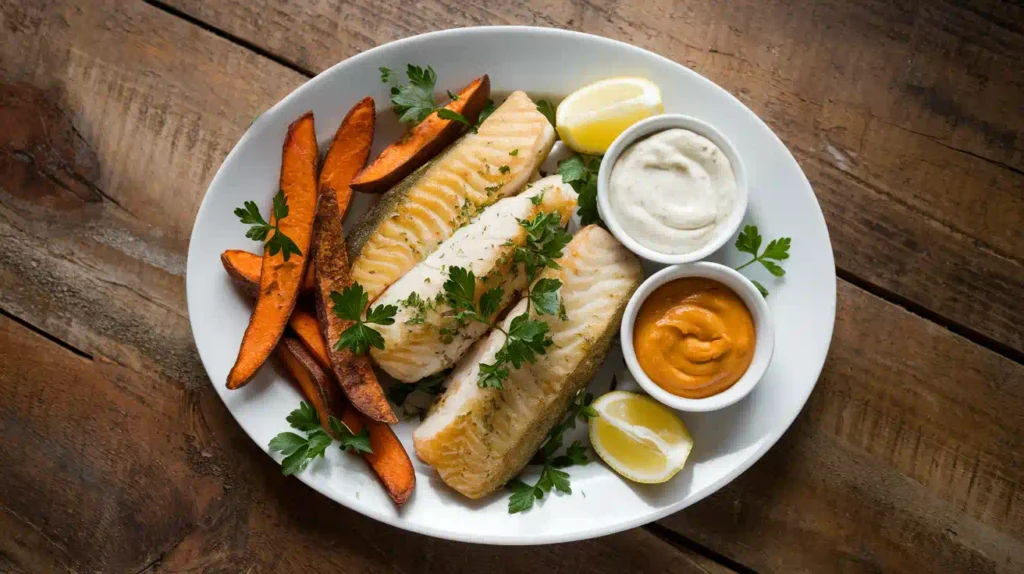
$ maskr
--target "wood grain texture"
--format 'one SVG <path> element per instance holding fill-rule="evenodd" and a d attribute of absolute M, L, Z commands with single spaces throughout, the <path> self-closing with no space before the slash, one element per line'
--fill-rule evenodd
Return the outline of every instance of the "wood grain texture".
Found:
<path fill-rule="evenodd" d="M 683 63 L 728 89 L 756 112 L 778 133 L 803 166 L 822 204 L 833 241 L 839 268 L 1020 352 L 1024 352 L 1024 306 L 1019 305 L 1016 287 L 1024 283 L 1024 120 L 1019 101 L 1024 90 L 1024 35 L 1018 25 L 1024 9 L 1003 3 L 811 1 L 733 2 L 656 0 L 640 3 L 581 0 L 565 3 L 541 2 L 491 3 L 474 1 L 430 0 L 410 11 L 404 2 L 295 2 L 273 8 L 243 0 L 161 0 L 219 29 L 253 43 L 304 70 L 316 72 L 368 48 L 400 38 L 437 29 L 487 24 L 524 24 L 570 28 L 626 41 Z M 298 39 L 293 32 L 299 29 L 312 31 Z"/>
<path fill-rule="evenodd" d="M 73 353 L 0 316 L 0 435 L 19 448 L 0 452 L 0 570 L 459 571 L 715 571 L 717 567 L 640 529 L 588 542 L 528 550 L 459 545 L 398 531 L 355 514 L 286 477 L 239 428 L 211 388 L 193 347 L 184 302 L 185 247 L 196 208 L 216 167 L 255 116 L 303 81 L 305 77 L 141 1 L 105 0 L 80 7 L 68 0 L 0 4 L 0 307 L 80 351 Z M 725 490 L 663 524 L 743 564 L 765 571 L 1020 570 L 1024 532 L 1021 499 L 1022 367 L 841 280 L 836 335 L 824 376 L 795 427 L 763 461 Z M 867 278 L 954 318 L 956 311 L 994 322 L 990 334 L 1013 329 L 1020 276 L 1002 251 L 1014 247 L 1013 236 L 998 245 L 975 239 L 979 219 L 953 212 L 947 221 L 927 212 L 957 211 L 954 200 L 930 204 L 929 188 L 878 191 L 870 175 L 886 158 L 859 156 L 854 179 L 813 138 L 818 120 L 780 61 L 728 74 L 705 62 L 729 57 L 707 51 L 735 44 L 752 56 L 772 47 L 762 40 L 809 16 L 793 6 L 775 16 L 748 4 L 652 6 L 648 15 L 592 4 L 534 4 L 532 8 L 426 3 L 415 19 L 393 6 L 370 9 L 311 2 L 306 9 L 342 16 L 314 23 L 308 56 L 337 51 L 336 39 L 363 43 L 420 32 L 425 23 L 445 27 L 486 19 L 591 27 L 670 54 L 695 41 L 693 66 L 739 94 L 785 136 L 812 178 L 828 215 L 840 265 L 870 267 Z M 892 144 L 916 151 L 906 163 L 965 161 L 951 145 L 1013 168 L 1019 159 L 961 125 L 939 134 L 943 122 L 912 115 L 892 122 L 935 137 Z M 1004 83 L 985 95 L 990 106 L 973 111 L 993 126 L 1012 121 Z M 974 33 L 962 42 L 1013 59 L 1013 40 Z M 305 21 L 282 8 L 264 8 L 253 14 L 287 32 Z M 904 113 L 837 99 L 850 115 Z M 863 10 L 822 4 L 818 11 L 845 10 L 883 30 L 886 23 Z M 795 59 L 810 40 L 799 36 L 783 47 Z M 709 33 L 692 20 L 719 9 Z M 1013 14 L 982 13 L 978 21 L 1011 22 Z M 935 21 L 935 10 L 966 11 L 943 4 L 917 10 Z M 1003 218 L 1015 207 L 996 193 L 994 203 Z M 819 86 L 799 72 L 804 83 L 834 99 L 833 87 Z M 906 41 L 927 55 L 931 38 Z M 979 71 L 993 64 L 987 52 L 977 54 Z M 208 6 L 228 13 L 239 5 L 221 1 Z M 841 59 L 842 45 L 820 33 Z M 868 74 L 862 86 L 886 85 Z M 890 171 L 877 177 L 898 188 Z M 867 68 L 882 75 L 885 61 Z M 866 98 L 863 88 L 844 97 Z"/>

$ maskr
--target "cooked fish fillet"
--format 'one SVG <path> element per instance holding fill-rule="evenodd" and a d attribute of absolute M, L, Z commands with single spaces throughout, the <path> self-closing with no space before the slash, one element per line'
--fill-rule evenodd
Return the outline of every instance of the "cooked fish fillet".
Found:
<path fill-rule="evenodd" d="M 477 132 L 466 135 L 430 164 L 416 171 L 389 191 L 349 236 L 353 280 L 361 284 L 368 293 L 371 301 L 431 253 L 480 210 L 504 197 L 518 194 L 547 156 L 554 142 L 554 131 L 547 119 L 536 109 L 536 105 L 524 92 L 515 92 L 482 123 Z"/>
<path fill-rule="evenodd" d="M 503 309 L 513 300 L 515 293 L 526 286 L 520 266 L 513 266 L 512 255 L 516 247 L 524 244 L 527 235 L 517 219 L 529 219 L 540 213 L 559 213 L 565 225 L 576 206 L 576 193 L 556 175 L 538 181 L 520 195 L 503 199 L 484 211 L 468 225 L 458 230 L 434 252 L 386 290 L 377 300 L 376 305 L 391 304 L 400 307 L 394 325 L 376 327 L 385 340 L 385 349 L 371 349 L 372 357 L 379 366 L 400 381 L 413 382 L 451 367 L 488 328 L 479 322 L 469 323 L 456 330 L 452 316 L 445 316 L 451 309 L 438 295 L 444 293 L 443 287 L 451 267 L 461 267 L 472 271 L 476 278 L 475 293 L 478 297 L 491 287 L 502 287 L 505 295 L 498 311 Z M 422 303 L 412 304 L 409 298 L 414 292 Z M 533 202 L 538 196 L 541 200 L 537 206 Z"/>
<path fill-rule="evenodd" d="M 559 292 L 568 313 L 565 321 L 548 316 L 540 317 L 549 323 L 553 344 L 537 361 L 511 373 L 502 390 L 477 386 L 479 363 L 492 361 L 504 342 L 504 335 L 496 330 L 480 341 L 460 362 L 449 378 L 447 390 L 423 423 L 414 433 L 414 444 L 417 455 L 437 470 L 445 483 L 469 498 L 480 498 L 499 488 L 519 473 L 542 443 L 546 435 L 564 413 L 573 395 L 588 383 L 604 360 L 611 342 L 617 332 L 626 303 L 643 278 L 640 262 L 607 232 L 596 226 L 589 226 L 577 233 L 559 261 L 562 269 L 545 271 L 542 276 L 559 278 L 563 284 Z M 507 331 L 512 318 L 525 311 L 527 302 L 521 301 L 508 313 L 503 326 Z"/>

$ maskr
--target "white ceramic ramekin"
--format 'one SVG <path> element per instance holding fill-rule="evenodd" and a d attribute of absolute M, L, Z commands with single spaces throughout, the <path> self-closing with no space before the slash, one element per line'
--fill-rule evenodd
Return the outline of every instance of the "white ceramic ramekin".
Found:
<path fill-rule="evenodd" d="M 721 248 L 737 231 L 746 211 L 748 200 L 748 187 L 745 169 L 741 158 L 731 141 L 710 124 L 689 116 L 677 114 L 661 114 L 641 121 L 629 127 L 613 141 L 602 161 L 598 176 L 597 197 L 599 213 L 611 233 L 624 245 L 639 256 L 649 260 L 667 264 L 681 264 L 701 260 Z M 682 254 L 670 254 L 657 251 L 642 245 L 626 233 L 617 220 L 611 208 L 608 189 L 611 171 L 623 151 L 635 142 L 654 134 L 671 128 L 682 128 L 704 136 L 720 148 L 729 160 L 736 179 L 738 196 L 736 205 L 725 224 L 721 226 L 711 241 L 699 250 Z"/>
<path fill-rule="evenodd" d="M 668 267 L 652 275 L 637 290 L 627 304 L 620 329 L 621 345 L 628 369 L 642 388 L 651 396 L 671 408 L 683 411 L 698 412 L 718 410 L 734 404 L 749 394 L 763 376 L 771 360 L 774 347 L 774 330 L 768 305 L 751 281 L 731 268 L 712 262 L 699 262 Z M 649 295 L 659 287 L 673 280 L 687 277 L 699 277 L 718 281 L 733 290 L 751 312 L 755 330 L 755 346 L 753 359 L 742 377 L 733 385 L 720 393 L 704 398 L 694 399 L 677 396 L 660 387 L 643 371 L 637 359 L 633 343 L 633 327 L 640 308 Z"/>

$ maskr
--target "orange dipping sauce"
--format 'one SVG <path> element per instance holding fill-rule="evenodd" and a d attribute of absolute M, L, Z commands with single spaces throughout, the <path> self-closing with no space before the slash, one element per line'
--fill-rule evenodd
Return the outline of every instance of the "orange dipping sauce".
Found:
<path fill-rule="evenodd" d="M 662 285 L 645 300 L 638 314 L 634 327 L 633 344 L 640 367 L 656 384 L 672 394 L 687 398 L 704 398 L 724 391 L 737 382 L 746 371 L 754 356 L 755 331 L 751 313 L 735 292 L 718 281 L 702 278 L 681 278 Z"/>

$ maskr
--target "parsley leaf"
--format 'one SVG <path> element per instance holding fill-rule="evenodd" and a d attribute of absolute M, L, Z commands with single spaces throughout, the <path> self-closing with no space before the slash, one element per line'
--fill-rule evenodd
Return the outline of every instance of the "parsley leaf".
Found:
<path fill-rule="evenodd" d="M 272 209 L 274 224 L 270 224 L 262 217 L 256 204 L 252 201 L 245 201 L 242 208 L 235 208 L 234 213 L 243 224 L 250 225 L 249 230 L 245 234 L 247 238 L 265 243 L 265 247 L 271 256 L 281 253 L 286 262 L 292 254 L 301 256 L 302 252 L 292 239 L 282 233 L 279 227 L 281 220 L 288 216 L 289 210 L 286 197 L 283 191 L 279 190 L 272 200 Z M 269 234 L 271 239 L 266 240 Z"/>
<path fill-rule="evenodd" d="M 373 450 L 371 445 L 368 429 L 364 427 L 359 433 L 353 433 L 347 424 L 332 416 L 329 419 L 329 424 L 340 442 L 340 448 L 344 451 L 358 453 L 372 454 Z"/>
<path fill-rule="evenodd" d="M 605 226 L 599 215 L 597 204 L 597 178 L 602 158 L 595 156 L 587 156 L 578 154 L 561 161 L 558 165 L 558 170 L 563 182 L 571 185 L 578 195 L 579 214 L 582 226 L 595 223 Z"/>
<path fill-rule="evenodd" d="M 762 242 L 762 238 L 756 226 L 747 225 L 739 235 L 735 243 L 735 248 L 741 252 L 753 255 L 753 259 L 735 268 L 740 270 L 756 262 L 761 264 L 770 274 L 776 277 L 781 277 L 785 275 L 785 269 L 776 262 L 783 261 L 789 258 L 789 251 L 791 244 L 791 238 L 785 237 L 771 240 L 762 253 L 758 253 Z M 752 281 L 764 298 L 768 296 L 768 291 L 760 282 Z"/>
<path fill-rule="evenodd" d="M 319 456 L 324 456 L 325 451 L 332 441 L 330 437 L 321 427 L 315 409 L 303 400 L 298 408 L 288 415 L 287 420 L 292 427 L 305 433 L 307 437 L 291 432 L 282 432 L 272 439 L 269 444 L 270 452 L 281 452 L 285 457 L 282 461 L 282 475 L 291 475 L 301 471 L 308 465 L 309 461 Z"/>
<path fill-rule="evenodd" d="M 488 318 L 498 312 L 504 295 L 504 290 L 500 287 L 494 287 L 485 292 L 480 299 L 479 305 L 480 313 L 483 317 Z"/>
<path fill-rule="evenodd" d="M 399 122 L 415 125 L 421 122 L 436 111 L 439 118 L 464 124 L 475 132 L 476 126 L 460 113 L 442 106 L 437 106 L 434 97 L 434 92 L 437 79 L 435 71 L 429 66 L 423 68 L 409 64 L 406 69 L 407 85 L 400 84 L 396 73 L 385 67 L 380 68 L 382 82 L 390 85 L 391 100 L 395 113 L 399 115 Z M 460 97 L 448 90 L 447 95 L 453 101 L 457 101 Z"/>
<path fill-rule="evenodd" d="M 558 279 L 544 278 L 536 282 L 530 292 L 529 296 L 532 303 L 536 309 L 538 314 L 542 315 L 546 314 L 553 315 L 559 312 L 560 309 L 558 291 L 562 284 Z"/>
<path fill-rule="evenodd" d="M 427 377 L 413 384 L 405 383 L 397 383 L 390 386 L 387 391 L 388 400 L 405 410 L 407 414 L 411 410 L 419 414 L 425 414 L 426 409 L 419 406 L 407 404 L 410 396 L 417 392 L 432 397 L 439 395 L 445 390 L 444 383 L 450 371 L 444 371 Z"/>
<path fill-rule="evenodd" d="M 763 259 L 784 260 L 789 258 L 789 250 L 791 243 L 791 238 L 785 237 L 770 241 L 764 252 L 761 256 Z"/>
<path fill-rule="evenodd" d="M 434 93 L 434 87 L 436 83 L 436 74 L 430 66 L 423 68 L 409 64 L 405 73 L 410 83 L 403 85 L 399 85 L 393 73 L 386 73 L 382 69 L 382 81 L 391 84 L 391 100 L 395 113 L 399 115 L 399 121 L 403 123 L 417 124 L 421 122 L 435 110 Z"/>
<path fill-rule="evenodd" d="M 291 427 L 304 432 L 309 432 L 321 428 L 318 416 L 314 408 L 309 404 L 302 400 L 298 409 L 292 411 L 286 418 Z"/>
<path fill-rule="evenodd" d="M 571 183 L 587 179 L 588 172 L 582 155 L 574 155 L 563 160 L 558 163 L 558 171 L 561 176 L 564 183 Z"/>
<path fill-rule="evenodd" d="M 585 465 L 589 463 L 587 455 L 587 448 L 578 440 L 572 443 L 567 449 L 565 454 L 552 459 L 551 465 L 557 468 L 563 468 L 578 465 Z"/>
<path fill-rule="evenodd" d="M 447 108 L 442 107 L 437 109 L 437 115 L 442 119 L 455 121 L 468 126 L 471 131 L 476 132 L 476 127 L 471 123 L 460 113 L 454 111 Z"/>
<path fill-rule="evenodd" d="M 492 99 L 488 99 L 482 109 L 478 117 L 477 124 L 478 128 L 496 109 L 496 105 Z"/>
<path fill-rule="evenodd" d="M 394 317 L 397 312 L 397 306 L 393 305 L 379 305 L 376 307 L 369 307 L 367 310 L 366 323 L 385 325 L 390 325 L 394 323 Z"/>
<path fill-rule="evenodd" d="M 358 322 L 342 332 L 335 349 L 349 349 L 354 355 L 362 355 L 368 353 L 370 346 L 382 350 L 386 347 L 383 338 L 379 333 L 362 322 Z"/>
<path fill-rule="evenodd" d="M 546 354 L 546 350 L 553 342 L 547 334 L 549 328 L 546 322 L 529 319 L 529 315 L 525 313 L 516 317 L 511 321 L 504 347 L 495 355 L 503 362 L 510 362 L 518 370 L 525 362 L 536 362 L 536 356 Z"/>
<path fill-rule="evenodd" d="M 536 108 L 541 114 L 545 116 L 553 127 L 556 127 L 556 115 L 554 107 L 549 100 L 537 100 Z"/>
<path fill-rule="evenodd" d="M 537 489 L 533 486 L 528 485 L 517 479 L 514 479 L 505 486 L 513 491 L 508 503 L 508 512 L 511 514 L 522 512 L 528 510 L 533 507 L 535 498 L 542 498 L 543 494 L 542 490 L 537 496 Z"/>
<path fill-rule="evenodd" d="M 504 367 L 502 362 L 497 361 L 492 364 L 481 363 L 478 367 L 479 371 L 477 385 L 482 388 L 503 388 L 503 381 L 508 379 L 509 373 L 508 369 Z"/>
<path fill-rule="evenodd" d="M 333 304 L 332 308 L 335 315 L 345 320 L 352 321 L 359 321 L 363 310 L 367 306 L 368 300 L 368 295 L 359 283 L 354 283 L 345 287 L 342 292 L 333 291 L 329 294 Z"/>
<path fill-rule="evenodd" d="M 519 149 L 517 148 L 509 152 L 509 156 L 514 156 L 512 157 L 518 156 L 519 152 Z"/>
<path fill-rule="evenodd" d="M 510 166 L 506 165 L 501 165 L 499 168 L 499 173 L 504 174 L 508 174 L 510 171 Z"/>
<path fill-rule="evenodd" d="M 280 452 L 287 457 L 292 454 L 301 447 L 307 445 L 307 439 L 297 434 L 290 432 L 282 432 L 270 441 L 269 447 L 272 452 Z"/>
<path fill-rule="evenodd" d="M 474 310 L 475 277 L 473 272 L 461 267 L 450 267 L 448 278 L 442 286 L 449 304 L 452 308 L 457 310 L 462 309 Z"/>
<path fill-rule="evenodd" d="M 330 295 L 332 302 L 332 310 L 336 316 L 344 320 L 354 322 L 342 333 L 334 349 L 348 349 L 356 355 L 367 353 L 370 347 L 384 349 L 385 343 L 381 334 L 366 324 L 390 325 L 394 323 L 394 317 L 399 309 L 394 305 L 379 305 L 375 307 L 367 307 L 368 295 L 358 282 L 345 287 L 342 292 L 332 291 Z M 362 310 L 366 306 L 366 316 L 362 318 Z"/>
<path fill-rule="evenodd" d="M 756 257 L 762 241 L 761 237 L 756 226 L 748 225 L 740 233 L 735 243 L 735 248 L 741 252 L 752 254 Z"/>

